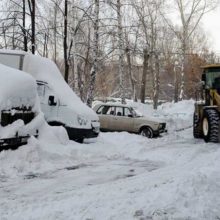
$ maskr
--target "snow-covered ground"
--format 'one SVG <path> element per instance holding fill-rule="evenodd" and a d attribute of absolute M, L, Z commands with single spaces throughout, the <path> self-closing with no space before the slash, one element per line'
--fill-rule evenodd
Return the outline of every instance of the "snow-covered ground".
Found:
<path fill-rule="evenodd" d="M 143 220 L 215 220 L 220 219 L 220 174 L 219 170 L 220 164 L 220 151 L 219 144 L 208 144 L 193 138 L 192 133 L 192 123 L 193 101 L 185 101 L 178 104 L 171 103 L 162 105 L 157 112 L 147 110 L 140 104 L 136 106 L 144 114 L 154 115 L 167 121 L 169 132 L 160 138 L 154 139 L 149 139 L 133 134 L 123 133 L 101 133 L 96 142 L 88 144 L 79 144 L 72 141 L 67 142 L 61 130 L 54 128 L 38 139 L 32 138 L 27 145 L 21 147 L 15 151 L 4 151 L 0 153 L 0 220 L 103 220 L 107 219 L 126 220 L 134 219 Z M 62 145 L 60 140 L 65 140 Z"/>

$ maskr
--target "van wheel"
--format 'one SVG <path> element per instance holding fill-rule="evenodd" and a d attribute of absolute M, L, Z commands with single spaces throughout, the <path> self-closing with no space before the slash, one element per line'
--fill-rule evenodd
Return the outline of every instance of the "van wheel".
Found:
<path fill-rule="evenodd" d="M 140 135 L 141 135 L 148 138 L 153 138 L 153 130 L 149 127 L 145 127 L 140 130 Z"/>

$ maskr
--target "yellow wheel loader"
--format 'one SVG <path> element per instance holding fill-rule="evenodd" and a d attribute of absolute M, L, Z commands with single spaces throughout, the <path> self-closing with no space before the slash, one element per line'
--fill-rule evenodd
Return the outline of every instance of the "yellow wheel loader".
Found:
<path fill-rule="evenodd" d="M 202 85 L 198 91 L 197 89 L 197 100 L 195 104 L 195 110 L 193 120 L 193 134 L 195 138 L 203 138 L 205 142 L 213 142 L 215 143 L 220 142 L 220 64 L 214 64 L 212 65 L 208 65 L 203 67 L 202 81 Z"/>

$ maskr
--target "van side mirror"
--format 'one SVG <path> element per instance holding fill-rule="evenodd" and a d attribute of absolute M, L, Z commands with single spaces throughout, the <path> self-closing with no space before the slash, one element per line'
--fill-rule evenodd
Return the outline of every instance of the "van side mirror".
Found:
<path fill-rule="evenodd" d="M 55 97 L 53 96 L 49 96 L 48 101 L 48 105 L 51 106 L 56 106 L 57 104 L 57 102 L 55 102 Z"/>

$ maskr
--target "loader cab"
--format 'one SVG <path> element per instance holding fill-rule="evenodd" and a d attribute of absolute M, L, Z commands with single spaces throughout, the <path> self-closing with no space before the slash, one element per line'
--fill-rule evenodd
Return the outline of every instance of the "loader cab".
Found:
<path fill-rule="evenodd" d="M 203 66 L 202 83 L 203 101 L 195 103 L 195 109 L 193 119 L 193 134 L 194 138 L 203 138 L 205 142 L 209 142 L 218 143 L 220 142 L 220 90 L 220 64 L 213 64 L 211 65 Z"/>
<path fill-rule="evenodd" d="M 216 89 L 220 88 L 220 65 L 211 65 L 207 66 L 204 66 L 203 68 L 204 70 L 202 76 L 202 81 L 206 82 L 205 83 L 205 89 Z"/>
<path fill-rule="evenodd" d="M 203 88 L 205 99 L 205 104 L 208 105 L 216 105 L 214 95 L 216 94 L 220 95 L 220 65 L 214 64 L 216 65 L 208 65 L 203 67 L 202 82 L 203 80 Z"/>

